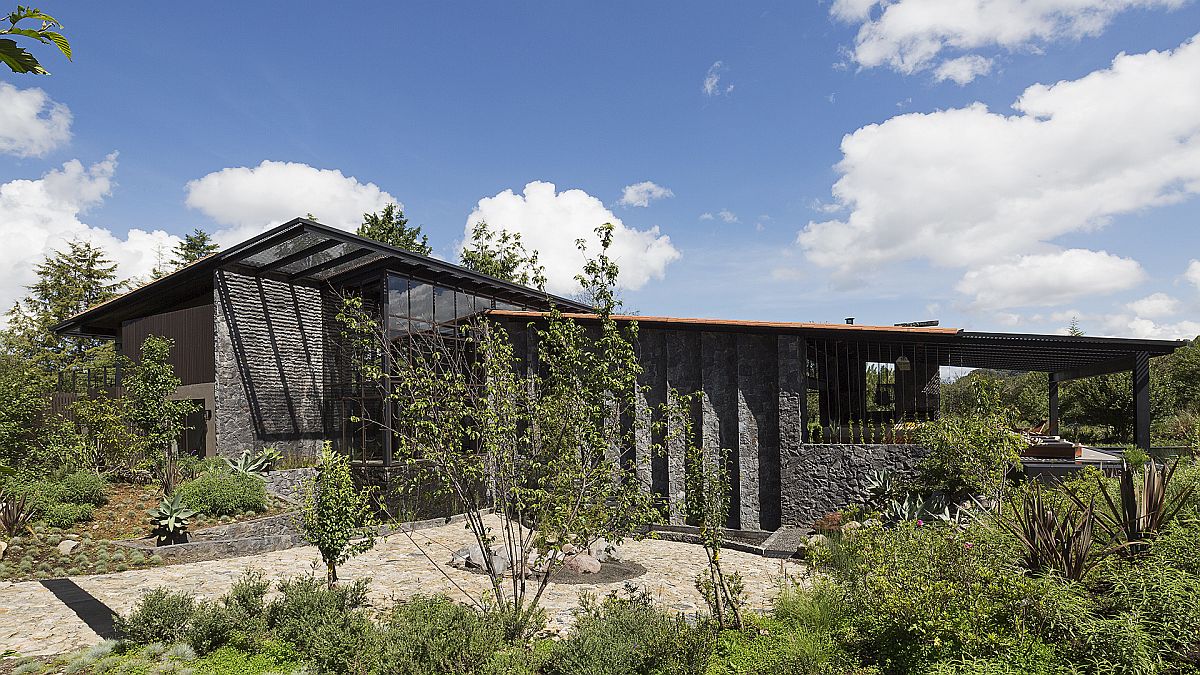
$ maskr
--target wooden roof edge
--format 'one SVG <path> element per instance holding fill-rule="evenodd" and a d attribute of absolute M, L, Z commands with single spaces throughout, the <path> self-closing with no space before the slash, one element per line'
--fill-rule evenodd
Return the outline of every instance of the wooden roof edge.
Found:
<path fill-rule="evenodd" d="M 953 335 L 959 334 L 961 329 L 946 327 L 876 326 L 861 324 L 849 324 L 806 322 L 781 322 L 703 318 L 694 318 L 630 315 L 612 315 L 615 321 L 636 321 L 640 323 L 702 327 L 706 326 L 726 328 L 758 328 L 782 330 L 830 330 L 860 332 L 880 332 L 906 334 Z M 487 313 L 492 316 L 519 318 L 540 318 L 546 316 L 546 312 L 514 310 L 491 310 Z M 564 317 L 579 320 L 598 320 L 598 315 L 583 313 L 563 313 Z"/>

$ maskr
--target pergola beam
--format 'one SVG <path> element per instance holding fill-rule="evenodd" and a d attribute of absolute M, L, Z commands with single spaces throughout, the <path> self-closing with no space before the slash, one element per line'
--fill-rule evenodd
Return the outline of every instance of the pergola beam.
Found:
<path fill-rule="evenodd" d="M 1151 417 L 1149 392 L 1150 388 L 1150 379 L 1149 356 L 1148 352 L 1137 352 L 1134 357 L 1134 364 L 1132 370 L 1134 406 L 1134 438 L 1136 446 L 1149 453 L 1151 441 L 1150 436 Z"/>
<path fill-rule="evenodd" d="M 1149 355 L 1145 352 L 1138 352 L 1134 355 L 1124 356 L 1075 368 L 1050 373 L 1050 381 L 1057 383 L 1108 374 L 1131 371 L 1134 369 L 1136 355 Z"/>

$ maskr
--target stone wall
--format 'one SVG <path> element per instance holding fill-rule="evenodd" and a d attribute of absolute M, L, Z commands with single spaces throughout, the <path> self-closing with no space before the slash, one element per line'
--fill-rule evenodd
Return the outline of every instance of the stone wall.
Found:
<path fill-rule="evenodd" d="M 274 470 L 262 475 L 268 492 L 279 496 L 294 502 L 299 502 L 303 494 L 304 486 L 316 477 L 316 468 L 299 468 L 284 470 Z"/>
<path fill-rule="evenodd" d="M 216 384 L 215 389 L 215 433 L 217 454 L 234 458 L 247 449 L 256 451 L 270 444 L 285 453 L 319 453 L 325 434 L 325 397 L 334 360 L 333 302 L 320 289 L 218 270 L 214 279 Z"/>
<path fill-rule="evenodd" d="M 928 450 L 920 446 L 909 445 L 798 444 L 787 448 L 781 458 L 781 471 L 785 487 L 781 501 L 783 522 L 790 524 L 808 524 L 825 515 L 866 499 L 872 472 L 887 469 L 899 477 L 908 477 L 915 474 L 917 466 Z"/>

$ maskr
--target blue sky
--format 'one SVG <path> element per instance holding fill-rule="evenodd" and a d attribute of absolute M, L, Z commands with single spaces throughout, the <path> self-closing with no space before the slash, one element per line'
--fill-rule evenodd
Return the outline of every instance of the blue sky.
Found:
<path fill-rule="evenodd" d="M 841 0 L 831 3 L 336 3 L 123 3 L 59 2 L 41 7 L 61 19 L 76 51 L 74 63 L 40 49 L 51 77 L 1 74 L 0 107 L 30 112 L 0 114 L 0 233 L 12 244 L 0 257 L 0 301 L 18 296 L 33 260 L 74 236 L 108 245 L 128 275 L 145 273 L 156 249 L 196 226 L 217 233 L 227 243 L 308 210 L 330 224 L 351 228 L 361 211 L 394 198 L 429 235 L 438 256 L 454 259 L 465 229 L 475 217 L 519 231 L 538 247 L 561 288 L 575 264 L 570 242 L 609 214 L 623 222 L 622 268 L 629 270 L 628 304 L 642 314 L 806 321 L 857 317 L 860 324 L 938 318 L 947 326 L 1053 333 L 1075 315 L 1090 333 L 1176 337 L 1200 333 L 1200 232 L 1200 104 L 1186 86 L 1200 90 L 1200 47 L 1188 49 L 1200 26 L 1200 3 L 1179 0 L 955 3 L 953 18 L 924 17 L 936 0 Z M 646 206 L 621 204 L 623 189 L 648 180 L 659 190 Z M 1025 93 L 1028 110 L 1012 108 Z"/>

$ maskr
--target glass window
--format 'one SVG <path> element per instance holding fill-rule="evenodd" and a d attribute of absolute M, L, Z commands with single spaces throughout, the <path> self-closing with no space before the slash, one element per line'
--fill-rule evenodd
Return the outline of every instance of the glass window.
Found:
<path fill-rule="evenodd" d="M 439 286 L 435 286 L 434 297 L 435 321 L 438 323 L 453 323 L 457 317 L 456 312 L 455 291 L 451 289 Z"/>
<path fill-rule="evenodd" d="M 409 294 L 409 317 L 415 322 L 427 323 L 434 321 L 434 286 L 415 280 L 411 280 Z"/>

